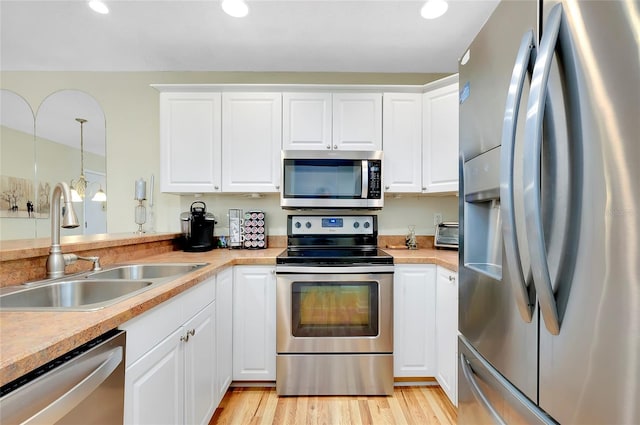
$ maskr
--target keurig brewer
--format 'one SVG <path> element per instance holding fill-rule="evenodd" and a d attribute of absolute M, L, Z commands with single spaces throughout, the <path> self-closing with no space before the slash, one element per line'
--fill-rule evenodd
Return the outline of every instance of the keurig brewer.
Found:
<path fill-rule="evenodd" d="M 215 246 L 214 239 L 214 225 L 217 223 L 213 214 L 206 212 L 206 204 L 201 201 L 196 201 L 191 204 L 190 211 L 181 213 L 180 217 L 181 221 L 182 241 L 184 251 L 191 252 L 200 252 L 212 250 Z"/>

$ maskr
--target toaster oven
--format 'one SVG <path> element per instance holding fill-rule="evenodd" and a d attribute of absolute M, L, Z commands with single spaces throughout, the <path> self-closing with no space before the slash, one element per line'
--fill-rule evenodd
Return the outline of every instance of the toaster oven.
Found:
<path fill-rule="evenodd" d="M 444 222 L 437 225 L 435 234 L 434 243 L 435 248 L 449 248 L 458 249 L 459 241 L 459 226 L 458 222 Z"/>

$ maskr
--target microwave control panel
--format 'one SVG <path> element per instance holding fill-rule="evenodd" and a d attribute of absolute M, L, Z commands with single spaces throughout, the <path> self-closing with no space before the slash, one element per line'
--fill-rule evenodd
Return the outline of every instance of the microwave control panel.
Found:
<path fill-rule="evenodd" d="M 370 199 L 381 199 L 382 193 L 382 175 L 381 171 L 382 169 L 380 160 L 368 160 L 368 180 L 369 184 L 367 198 Z"/>

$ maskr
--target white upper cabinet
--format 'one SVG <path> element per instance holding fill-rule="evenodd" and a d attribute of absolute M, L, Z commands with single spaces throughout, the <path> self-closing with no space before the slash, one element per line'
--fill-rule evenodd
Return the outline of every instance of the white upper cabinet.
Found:
<path fill-rule="evenodd" d="M 224 192 L 278 192 L 280 177 L 280 157 L 282 134 L 282 93 L 259 92 L 255 93 L 223 93 L 222 100 L 223 104 L 222 127 L 222 152 L 223 164 L 222 187 Z"/>
<path fill-rule="evenodd" d="M 431 193 L 458 191 L 458 76 L 454 75 L 426 85 L 424 94 L 404 93 L 384 93 L 384 187 L 386 192 Z"/>
<path fill-rule="evenodd" d="M 362 150 L 373 151 L 382 149 L 382 93 L 332 93 L 328 92 L 310 93 L 292 93 L 283 93 L 283 149 L 288 150 Z"/>
<path fill-rule="evenodd" d="M 282 146 L 284 150 L 323 150 L 332 149 L 332 103 L 331 93 L 283 93 L 283 135 Z"/>
<path fill-rule="evenodd" d="M 371 151 L 382 150 L 382 93 L 333 93 L 332 97 L 333 109 L 332 113 L 333 119 L 332 148 L 342 150 L 362 150 Z"/>
<path fill-rule="evenodd" d="M 383 124 L 384 158 L 383 174 L 384 182 L 384 190 L 390 192 L 403 192 L 420 193 L 422 188 L 422 93 L 384 93 L 383 100 Z"/>
<path fill-rule="evenodd" d="M 458 82 L 456 77 L 446 77 L 454 82 L 445 86 L 428 91 L 423 94 L 423 179 L 424 191 L 428 193 L 458 191 L 458 137 L 459 131 L 458 124 L 459 120 L 458 113 L 459 106 L 458 97 Z"/>
<path fill-rule="evenodd" d="M 221 94 L 214 92 L 166 92 L 160 94 L 160 159 L 161 163 L 160 188 L 161 192 L 220 192 L 221 185 Z"/>

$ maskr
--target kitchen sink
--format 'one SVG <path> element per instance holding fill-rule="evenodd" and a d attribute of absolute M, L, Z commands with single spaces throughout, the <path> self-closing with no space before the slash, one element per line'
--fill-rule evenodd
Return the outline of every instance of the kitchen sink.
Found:
<path fill-rule="evenodd" d="M 115 266 L 102 271 L 92 272 L 87 272 L 63 278 L 33 282 L 11 287 L 0 288 L 0 309 L 5 310 L 36 311 L 87 311 L 96 310 L 116 303 L 152 288 L 171 281 L 180 276 L 196 270 L 208 264 L 206 263 L 161 263 L 157 264 L 135 264 Z"/>
<path fill-rule="evenodd" d="M 126 280 L 122 279 L 112 280 L 80 279 L 61 280 L 13 291 L 0 296 L 0 309 L 7 310 L 27 310 L 32 311 L 49 310 L 69 311 L 78 310 L 85 311 L 99 309 L 133 295 L 150 287 L 155 282 L 140 280 Z"/>
<path fill-rule="evenodd" d="M 93 279 L 122 279 L 137 280 L 158 279 L 182 275 L 196 270 L 206 265 L 203 263 L 179 263 L 175 264 L 165 263 L 159 264 L 138 264 L 118 266 L 110 269 L 89 274 L 86 278 Z"/>

